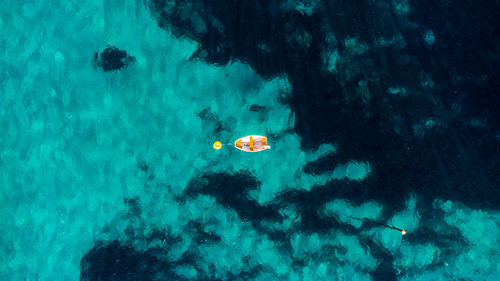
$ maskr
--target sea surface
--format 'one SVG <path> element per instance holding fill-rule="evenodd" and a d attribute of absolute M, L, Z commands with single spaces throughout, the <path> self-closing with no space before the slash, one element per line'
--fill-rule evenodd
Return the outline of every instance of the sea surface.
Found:
<path fill-rule="evenodd" d="M 366 280 L 381 281 L 500 280 L 500 1 L 438 0 L 116 0 L 87 1 L 63 0 L 0 1 L 0 281 L 203 280 Z M 234 140 L 247 135 L 266 135 L 271 149 L 249 154 L 234 148 Z M 215 140 L 223 142 L 220 151 L 213 148 Z"/>

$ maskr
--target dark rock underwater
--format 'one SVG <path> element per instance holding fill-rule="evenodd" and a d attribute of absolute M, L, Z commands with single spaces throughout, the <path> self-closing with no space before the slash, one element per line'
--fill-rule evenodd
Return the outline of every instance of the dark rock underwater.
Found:
<path fill-rule="evenodd" d="M 201 45 L 192 59 L 199 59 L 210 64 L 224 65 L 233 60 L 245 62 L 267 79 L 286 73 L 292 86 L 292 97 L 284 101 L 292 108 L 296 120 L 294 129 L 302 139 L 302 150 L 312 150 L 325 143 L 332 143 L 338 148 L 335 154 L 325 156 L 306 165 L 304 173 L 319 174 L 351 160 L 366 161 L 371 164 L 372 175 L 362 182 L 334 180 L 308 191 L 292 191 L 282 194 L 271 205 L 261 206 L 246 194 L 261 183 L 247 171 L 223 174 L 205 174 L 191 180 L 181 201 L 204 194 L 214 197 L 219 204 L 234 211 L 275 242 L 280 251 L 291 252 L 290 233 L 266 228 L 267 223 L 283 221 L 279 211 L 286 206 L 295 206 L 303 220 L 293 231 L 322 234 L 333 228 L 355 235 L 363 231 L 343 222 L 321 216 L 316 207 L 338 198 L 358 204 L 373 200 L 384 205 L 383 221 L 387 221 L 395 212 L 401 210 L 410 195 L 415 194 L 424 199 L 418 206 L 429 225 L 437 224 L 444 215 L 431 206 L 435 198 L 459 202 L 473 209 L 500 210 L 500 9 L 498 1 L 392 1 L 328 0 L 324 1 L 218 0 L 173 1 L 151 0 L 146 3 L 158 25 L 179 37 L 190 37 Z M 169 260 L 168 251 L 152 246 L 145 252 L 130 246 L 139 240 L 148 241 L 151 237 L 136 237 L 132 232 L 122 241 L 97 245 L 81 260 L 81 280 L 185 280 L 175 273 L 174 266 L 194 265 L 199 254 L 194 247 L 180 260 Z M 398 280 L 391 254 L 368 237 L 362 237 L 364 247 L 370 250 L 378 265 L 370 274 L 373 280 Z M 422 227 L 418 232 L 407 236 L 407 243 L 428 241 L 448 249 L 453 242 L 466 246 L 467 242 L 457 229 L 442 234 L 431 228 Z M 202 229 L 198 222 L 193 221 L 191 227 L 200 241 L 217 241 L 221 238 Z M 231 277 L 231 280 L 247 280 L 266 270 L 260 266 Z M 157 230 L 154 234 L 174 243 L 176 238 L 169 235 L 168 230 Z M 197 268 L 203 274 L 196 280 L 216 280 L 213 273 Z M 105 71 L 119 69 L 122 65 L 100 63 Z M 140 163 L 137 167 L 143 172 L 148 173 L 148 163 Z M 293 3 L 307 3 L 303 9 L 295 9 Z M 293 265 L 300 267 L 302 261 L 296 260 Z M 256 106 L 255 111 L 266 110 Z"/>

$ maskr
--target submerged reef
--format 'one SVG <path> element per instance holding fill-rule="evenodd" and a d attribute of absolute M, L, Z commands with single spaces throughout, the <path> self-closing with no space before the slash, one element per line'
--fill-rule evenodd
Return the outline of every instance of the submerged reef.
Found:
<path fill-rule="evenodd" d="M 132 64 L 136 61 L 135 57 L 129 54 L 125 50 L 121 50 L 114 46 L 108 45 L 101 53 L 97 52 L 94 53 L 94 61 L 95 65 L 101 68 L 106 72 L 118 70 Z"/>
<path fill-rule="evenodd" d="M 499 148 L 500 96 L 494 93 L 500 89 L 499 65 L 500 31 L 498 20 L 498 8 L 493 1 L 454 4 L 438 1 L 429 6 L 413 1 L 273 1 L 269 0 L 249 1 L 147 1 L 153 16 L 161 27 L 180 37 L 189 37 L 200 43 L 199 48 L 192 58 L 219 65 L 235 60 L 245 61 L 264 77 L 270 78 L 284 73 L 288 76 L 293 93 L 286 101 L 294 113 L 295 119 L 294 129 L 302 138 L 302 149 L 312 149 L 324 143 L 334 143 L 338 149 L 334 162 L 347 162 L 350 158 L 373 162 L 372 193 L 367 198 L 381 197 L 393 198 L 392 204 L 399 204 L 412 192 L 431 199 L 436 197 L 457 200 L 478 208 L 500 208 L 497 203 L 500 196 L 496 171 L 500 169 Z M 468 11 L 467 15 L 457 16 L 460 10 Z"/>

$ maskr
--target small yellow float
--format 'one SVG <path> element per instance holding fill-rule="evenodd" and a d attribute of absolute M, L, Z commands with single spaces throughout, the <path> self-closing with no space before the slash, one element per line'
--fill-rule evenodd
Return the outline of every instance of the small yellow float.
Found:
<path fill-rule="evenodd" d="M 217 150 L 221 149 L 222 145 L 223 144 L 219 141 L 215 141 L 213 144 L 213 148 Z"/>

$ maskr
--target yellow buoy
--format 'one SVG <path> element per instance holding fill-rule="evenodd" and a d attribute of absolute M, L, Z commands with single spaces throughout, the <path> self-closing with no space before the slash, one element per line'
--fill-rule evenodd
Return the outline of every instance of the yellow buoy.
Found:
<path fill-rule="evenodd" d="M 222 145 L 223 144 L 219 141 L 215 141 L 213 144 L 213 148 L 217 150 L 221 149 Z"/>
<path fill-rule="evenodd" d="M 405 235 L 406 233 L 406 231 L 405 230 L 401 230 L 402 235 Z"/>

